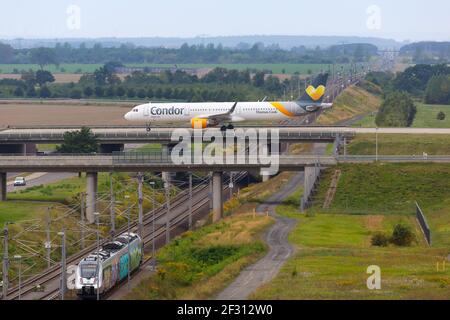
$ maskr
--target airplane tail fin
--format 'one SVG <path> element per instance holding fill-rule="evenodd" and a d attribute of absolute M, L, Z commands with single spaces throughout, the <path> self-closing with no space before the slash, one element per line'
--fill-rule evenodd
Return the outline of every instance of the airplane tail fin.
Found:
<path fill-rule="evenodd" d="M 313 80 L 312 84 L 308 86 L 303 95 L 299 98 L 299 102 L 306 104 L 310 103 L 313 104 L 320 104 L 325 96 L 326 86 L 329 74 L 327 73 L 321 73 Z"/>

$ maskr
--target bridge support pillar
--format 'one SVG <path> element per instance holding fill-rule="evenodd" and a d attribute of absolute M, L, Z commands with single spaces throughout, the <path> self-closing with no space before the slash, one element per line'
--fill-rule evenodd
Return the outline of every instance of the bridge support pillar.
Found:
<path fill-rule="evenodd" d="M 162 179 L 164 183 L 165 187 L 166 186 L 170 185 L 171 179 L 171 173 L 169 172 L 162 172 Z M 169 145 L 165 144 L 162 144 L 162 152 L 163 158 L 167 157 L 167 159 L 170 155 L 170 150 Z"/>
<path fill-rule="evenodd" d="M 91 224 L 95 222 L 95 218 L 94 214 L 96 211 L 97 206 L 96 205 L 97 196 L 98 180 L 98 173 L 96 172 L 87 172 L 86 175 L 87 188 L 86 191 L 86 220 Z"/>
<path fill-rule="evenodd" d="M 271 176 L 268 174 L 265 173 L 261 175 L 262 177 L 262 182 L 266 182 L 270 180 Z"/>
<path fill-rule="evenodd" d="M 3 172 L 0 172 L 0 201 L 6 201 L 7 199 L 7 173 Z"/>
<path fill-rule="evenodd" d="M 218 221 L 222 218 L 223 214 L 223 173 L 221 172 L 213 172 L 213 177 L 212 181 L 213 187 L 213 222 L 217 222 Z"/>

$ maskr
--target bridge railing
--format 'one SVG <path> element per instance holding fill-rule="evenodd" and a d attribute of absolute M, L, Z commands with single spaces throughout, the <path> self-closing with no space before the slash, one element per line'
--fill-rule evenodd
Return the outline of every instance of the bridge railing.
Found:
<path fill-rule="evenodd" d="M 450 155 L 377 155 L 379 156 L 373 155 L 340 155 L 335 158 L 340 162 L 370 162 L 379 161 L 384 162 L 382 161 L 391 162 L 434 162 L 432 161 L 441 162 L 450 162 Z"/>
<path fill-rule="evenodd" d="M 144 141 L 149 140 L 162 140 L 171 141 L 173 131 L 168 129 L 167 131 L 157 130 L 148 132 L 144 130 L 139 130 L 135 128 L 126 129 L 126 131 L 120 131 L 122 130 L 103 132 L 98 130 L 94 132 L 95 137 L 100 140 L 116 139 L 118 140 L 123 139 L 124 141 L 136 139 Z M 25 132 L 0 132 L 0 141 L 5 143 L 8 142 L 24 142 L 28 141 L 32 142 L 53 140 L 62 141 L 64 137 L 64 132 L 69 132 L 75 130 L 67 128 L 67 131 L 50 131 L 53 129 L 29 129 L 33 131 Z M 356 133 L 352 131 L 344 131 L 344 132 L 335 130 L 329 131 L 318 131 L 310 130 L 308 131 L 301 127 L 296 127 L 299 131 L 288 131 L 280 132 L 280 138 L 289 140 L 302 139 L 333 140 L 339 136 L 350 138 L 354 137 Z"/>

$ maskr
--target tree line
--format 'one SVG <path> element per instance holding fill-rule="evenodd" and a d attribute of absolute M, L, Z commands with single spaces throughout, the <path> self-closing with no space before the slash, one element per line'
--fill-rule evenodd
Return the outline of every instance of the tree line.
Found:
<path fill-rule="evenodd" d="M 396 74 L 384 72 L 374 72 L 370 73 L 366 76 L 366 80 L 379 88 L 384 98 L 384 101 L 376 117 L 376 124 L 379 126 L 398 126 L 402 127 L 411 126 L 417 111 L 413 99 L 420 99 L 429 104 L 450 104 L 450 67 L 445 64 L 430 65 L 426 64 L 419 64 L 408 68 L 404 71 Z"/>
<path fill-rule="evenodd" d="M 364 62 L 369 61 L 371 57 L 377 55 L 378 50 L 376 46 L 369 44 L 347 44 L 332 46 L 328 48 L 308 48 L 304 46 L 295 47 L 290 50 L 284 50 L 275 45 L 266 47 L 261 43 L 257 43 L 247 49 L 226 48 L 221 45 L 210 44 L 206 45 L 192 45 L 184 44 L 179 48 L 159 48 L 137 47 L 131 44 L 124 44 L 119 47 L 105 47 L 100 44 L 95 44 L 92 48 L 82 44 L 78 47 L 73 47 L 67 43 L 62 44 L 58 43 L 53 49 L 45 47 L 25 49 L 14 49 L 9 45 L 0 43 L 0 63 L 7 64 L 27 64 L 34 63 L 41 66 L 65 63 L 92 63 L 101 64 L 111 61 L 119 61 L 123 63 L 143 63 L 166 64 L 191 63 L 213 63 L 217 64 L 230 63 L 337 63 Z"/>
<path fill-rule="evenodd" d="M 259 100 L 266 96 L 276 99 L 286 92 L 291 92 L 296 88 L 305 86 L 303 81 L 297 76 L 281 81 L 276 77 L 260 72 L 252 73 L 248 70 L 231 70 L 223 68 L 216 68 L 201 78 L 179 70 L 175 72 L 166 71 L 158 75 L 154 75 L 141 72 L 135 72 L 127 76 L 123 80 L 116 75 L 115 70 L 122 63 L 110 62 L 98 69 L 92 74 L 84 74 L 77 83 L 54 83 L 54 76 L 47 70 L 29 71 L 22 73 L 20 80 L 10 79 L 0 80 L 0 97 L 57 98 L 70 98 L 74 99 L 89 98 L 149 99 L 190 101 L 194 102 L 211 101 Z"/>

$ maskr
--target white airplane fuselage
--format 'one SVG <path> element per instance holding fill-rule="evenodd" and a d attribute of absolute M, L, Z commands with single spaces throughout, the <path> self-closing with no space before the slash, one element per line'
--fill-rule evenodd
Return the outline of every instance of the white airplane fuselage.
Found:
<path fill-rule="evenodd" d="M 180 122 L 193 124 L 194 121 L 199 121 L 204 120 L 208 121 L 208 126 L 214 126 L 222 124 L 245 121 L 274 120 L 284 120 L 304 115 L 309 113 L 296 102 L 241 102 L 237 103 L 229 102 L 209 102 L 205 103 L 150 103 L 137 106 L 125 115 L 126 120 L 150 124 L 157 123 Z M 235 104 L 234 112 L 230 112 Z"/>

